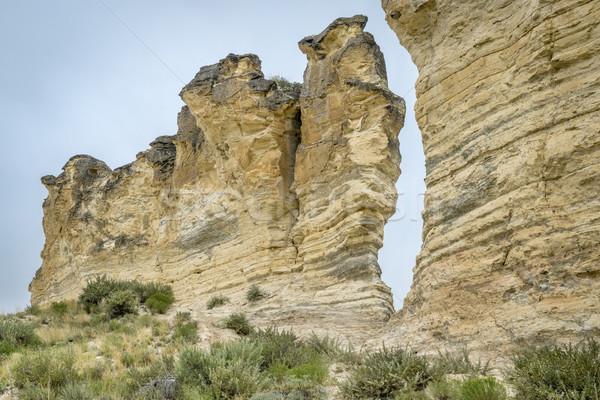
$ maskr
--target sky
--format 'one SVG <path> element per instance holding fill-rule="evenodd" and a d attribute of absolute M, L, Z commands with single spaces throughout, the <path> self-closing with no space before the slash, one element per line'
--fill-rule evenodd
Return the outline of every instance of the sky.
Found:
<path fill-rule="evenodd" d="M 399 192 L 398 211 L 386 226 L 383 246 L 379 258 L 384 280 L 392 289 L 397 309 L 410 287 L 415 259 L 421 246 L 422 210 L 425 168 L 421 138 L 414 116 L 416 67 L 387 24 L 379 0 L 305 0 L 298 2 L 275 0 L 248 1 L 244 0 L 215 1 L 199 0 L 0 0 L 0 133 L 5 151 L 0 159 L 0 185 L 4 188 L 0 201 L 0 312 L 13 312 L 29 305 L 28 285 L 41 263 L 40 253 L 44 244 L 42 203 L 48 193 L 39 180 L 42 175 L 58 175 L 66 161 L 75 154 L 88 154 L 105 161 L 112 169 L 130 162 L 157 136 L 176 134 L 176 115 L 183 104 L 177 94 L 202 66 L 216 63 L 230 53 L 259 55 L 265 76 L 281 75 L 291 81 L 301 82 L 307 60 L 296 45 L 303 37 L 319 33 L 336 18 L 362 14 L 370 17 L 366 30 L 374 35 L 386 58 L 390 90 L 406 99 L 406 123 L 400 134 L 403 173 L 397 185 Z"/>

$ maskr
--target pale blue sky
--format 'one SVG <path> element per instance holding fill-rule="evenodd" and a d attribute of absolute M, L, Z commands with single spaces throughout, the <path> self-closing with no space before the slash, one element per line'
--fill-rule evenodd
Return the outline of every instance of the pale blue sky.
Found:
<path fill-rule="evenodd" d="M 424 163 L 420 134 L 414 120 L 414 84 L 417 72 L 409 57 L 385 22 L 379 0 L 306 0 L 299 2 L 272 1 L 136 0 L 0 0 L 0 130 L 4 152 L 1 158 L 0 251 L 0 311 L 10 312 L 29 304 L 28 284 L 41 263 L 39 255 L 43 247 L 42 202 L 48 194 L 38 178 L 48 174 L 58 175 L 66 161 L 74 154 L 89 154 L 104 161 L 112 168 L 131 162 L 157 136 L 175 134 L 176 116 L 182 104 L 178 94 L 183 85 L 192 79 L 201 66 L 215 63 L 229 53 L 257 53 L 262 60 L 265 76 L 280 75 L 294 81 L 301 81 L 306 60 L 296 43 L 305 36 L 318 33 L 337 17 L 364 14 L 370 18 L 366 30 L 372 33 L 386 56 L 390 88 L 407 101 L 407 123 L 400 135 L 403 174 L 398 184 L 401 194 L 398 206 L 400 211 L 388 225 L 380 259 L 386 283 L 392 287 L 397 307 L 408 290 L 416 255 L 421 243 L 421 221 Z"/>

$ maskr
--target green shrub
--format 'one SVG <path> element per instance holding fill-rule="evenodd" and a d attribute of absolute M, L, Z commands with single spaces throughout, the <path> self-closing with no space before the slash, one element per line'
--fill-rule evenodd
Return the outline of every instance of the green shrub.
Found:
<path fill-rule="evenodd" d="M 196 321 L 191 321 L 175 326 L 174 331 L 172 336 L 173 340 L 180 340 L 187 343 L 195 343 L 198 339 L 198 333 L 197 335 L 198 330 Z"/>
<path fill-rule="evenodd" d="M 320 337 L 313 332 L 306 341 L 307 346 L 315 351 L 319 354 L 324 355 L 332 359 L 336 358 L 343 353 L 342 345 L 340 343 L 339 339 L 335 338 L 332 338 L 327 335 Z"/>
<path fill-rule="evenodd" d="M 505 400 L 507 397 L 507 392 L 503 385 L 499 383 L 492 377 L 478 378 L 473 377 L 463 382 L 458 384 L 456 400 Z"/>
<path fill-rule="evenodd" d="M 314 357 L 310 362 L 298 365 L 292 368 L 287 367 L 286 365 L 280 362 L 277 362 L 271 365 L 267 371 L 269 376 L 273 378 L 276 383 L 281 383 L 291 378 L 311 382 L 314 384 L 322 384 L 326 379 L 328 375 L 328 370 L 326 366 L 323 362 L 320 356 L 313 352 Z"/>
<path fill-rule="evenodd" d="M 209 381 L 209 373 L 211 366 L 211 355 L 206 351 L 196 347 L 185 347 L 179 354 L 179 358 L 175 367 L 175 374 L 178 382 L 191 385 L 206 385 Z"/>
<path fill-rule="evenodd" d="M 3 380 L 0 380 L 0 394 L 4 393 L 8 388 L 9 383 Z"/>
<path fill-rule="evenodd" d="M 151 362 L 148 366 L 140 369 L 129 369 L 128 374 L 129 378 L 126 389 L 130 394 L 135 394 L 134 398 L 155 398 L 151 396 L 158 393 L 145 393 L 144 397 L 138 397 L 143 393 L 139 393 L 144 387 L 148 388 L 148 384 L 159 378 L 172 376 L 175 372 L 175 364 L 173 356 L 169 356 Z M 157 399 L 162 399 L 165 397 L 157 397 Z"/>
<path fill-rule="evenodd" d="M 176 378 L 180 383 L 210 390 L 214 397 L 219 399 L 248 398 L 262 386 L 263 379 L 260 373 L 261 357 L 261 346 L 246 339 L 241 339 L 224 343 L 214 343 L 209 352 L 198 348 L 185 348 L 180 352 L 175 371 Z"/>
<path fill-rule="evenodd" d="M 117 281 L 110 279 L 105 275 L 100 276 L 95 276 L 92 280 L 88 280 L 82 292 L 79 296 L 78 301 L 84 308 L 89 313 L 98 309 L 101 302 L 109 296 L 113 292 L 120 289 L 125 289 L 125 285 L 120 285 Z"/>
<path fill-rule="evenodd" d="M 217 343 L 211 346 L 211 367 L 209 371 L 209 380 L 210 388 L 218 394 L 217 398 L 248 398 L 262 386 L 263 378 L 260 373 L 260 366 L 262 362 L 262 349 L 260 345 L 246 339 L 235 340 L 224 343 Z"/>
<path fill-rule="evenodd" d="M 52 302 L 50 306 L 50 310 L 53 315 L 59 317 L 63 317 L 68 311 L 68 305 L 66 301 L 62 301 L 58 302 Z"/>
<path fill-rule="evenodd" d="M 189 312 L 177 312 L 173 319 L 173 322 L 175 326 L 181 325 L 181 324 L 192 321 L 191 313 Z"/>
<path fill-rule="evenodd" d="M 460 374 L 477 376 L 486 375 L 490 372 L 489 362 L 484 364 L 480 361 L 473 363 L 470 359 L 467 351 L 464 350 L 457 354 L 447 352 L 445 353 L 440 353 L 432 359 L 431 373 L 435 379 L 440 379 L 449 374 Z"/>
<path fill-rule="evenodd" d="M 270 390 L 259 392 L 252 396 L 251 400 L 324 400 L 328 398 L 327 393 L 323 387 L 315 384 L 310 380 L 291 378 L 289 377 L 274 385 L 270 385 Z"/>
<path fill-rule="evenodd" d="M 348 377 L 340 386 L 341 391 L 345 399 L 381 399 L 392 398 L 403 393 L 422 390 L 431 379 L 426 358 L 413 355 L 399 348 L 390 350 L 384 348 L 366 356 L 362 364 L 353 366 Z"/>
<path fill-rule="evenodd" d="M 227 304 L 231 300 L 227 297 L 222 295 L 218 295 L 211 298 L 207 303 L 207 309 L 210 310 L 216 307 L 218 307 Z"/>
<path fill-rule="evenodd" d="M 247 336 L 252 332 L 253 328 L 249 321 L 245 315 L 241 313 L 234 313 L 224 320 L 224 327 L 228 329 L 232 329 L 239 335 Z"/>
<path fill-rule="evenodd" d="M 74 367 L 75 359 L 73 352 L 67 349 L 53 348 L 52 349 L 34 350 L 25 351 L 15 363 L 12 368 L 14 383 L 18 388 L 24 388 L 27 386 L 32 386 L 58 388 L 69 382 L 76 382 L 79 377 Z"/>
<path fill-rule="evenodd" d="M 279 75 L 275 75 L 269 78 L 269 79 L 277 83 L 277 86 L 281 89 L 288 89 L 293 87 L 295 84 L 291 82 L 285 78 Z"/>
<path fill-rule="evenodd" d="M 137 298 L 139 303 L 145 303 L 151 297 L 156 294 L 161 294 L 169 296 L 173 296 L 173 290 L 171 286 L 166 284 L 156 282 L 142 283 L 135 281 L 122 281 L 110 279 L 105 275 L 100 276 L 95 276 L 92 280 L 88 280 L 87 283 L 79 297 L 78 301 L 88 313 L 98 310 L 101 303 L 109 298 L 113 294 L 117 292 L 128 291 L 132 292 Z"/>
<path fill-rule="evenodd" d="M 432 400 L 455 400 L 457 395 L 456 384 L 444 378 L 432 382 L 428 385 L 426 390 Z"/>
<path fill-rule="evenodd" d="M 247 292 L 246 296 L 248 301 L 251 302 L 257 301 L 265 297 L 266 297 L 266 293 L 261 290 L 257 285 L 251 285 L 247 291 Z"/>
<path fill-rule="evenodd" d="M 568 347 L 548 346 L 537 348 L 528 348 L 523 350 L 512 359 L 513 367 L 507 371 L 507 377 L 516 390 L 516 397 L 523 400 L 560 399 L 572 400 L 587 399 L 600 399 L 600 344 L 591 341 L 577 346 L 568 345 Z"/>
<path fill-rule="evenodd" d="M 5 351 L 11 347 L 30 346 L 40 344 L 40 339 L 35 333 L 35 328 L 33 324 L 17 320 L 3 319 L 0 322 L 0 343 L 6 343 L 4 346 Z"/>
<path fill-rule="evenodd" d="M 26 386 L 20 389 L 18 394 L 19 396 L 19 400 L 35 400 L 48 399 L 48 398 L 52 399 L 56 398 L 55 390 L 50 389 L 50 396 L 46 387 L 36 386 L 38 385 L 27 384 Z"/>
<path fill-rule="evenodd" d="M 173 297 L 173 290 L 171 286 L 163 283 L 157 282 L 142 283 L 133 281 L 131 284 L 134 291 L 138 296 L 140 300 L 140 303 L 144 303 L 154 295 L 159 294 L 165 295 Z"/>
<path fill-rule="evenodd" d="M 0 340 L 0 356 L 4 356 L 9 355 L 16 351 L 17 347 L 13 344 L 2 340 Z"/>
<path fill-rule="evenodd" d="M 109 318 L 117 318 L 129 314 L 137 314 L 137 310 L 138 300 L 133 292 L 130 290 L 124 289 L 126 290 L 118 290 L 110 294 L 106 300 L 105 305 L 105 309 L 106 313 Z"/>
<path fill-rule="evenodd" d="M 313 357 L 313 353 L 304 344 L 292 331 L 279 330 L 274 327 L 268 327 L 268 329 L 252 331 L 251 340 L 262 345 L 262 355 L 263 363 L 261 367 L 263 370 L 268 368 L 275 363 L 279 363 L 283 365 L 287 368 L 291 368 L 311 361 Z"/>
<path fill-rule="evenodd" d="M 161 293 L 155 293 L 148 298 L 145 302 L 146 307 L 152 311 L 157 313 L 164 314 L 173 303 L 174 303 L 175 299 L 172 295 Z"/>
<path fill-rule="evenodd" d="M 92 400 L 95 398 L 92 394 L 89 389 L 86 385 L 73 383 L 69 383 L 60 389 L 58 398 L 61 400 Z"/>
<path fill-rule="evenodd" d="M 33 305 L 28 305 L 25 309 L 25 313 L 29 315 L 37 316 L 41 314 L 42 312 L 41 308 L 36 304 L 31 304 Z"/>

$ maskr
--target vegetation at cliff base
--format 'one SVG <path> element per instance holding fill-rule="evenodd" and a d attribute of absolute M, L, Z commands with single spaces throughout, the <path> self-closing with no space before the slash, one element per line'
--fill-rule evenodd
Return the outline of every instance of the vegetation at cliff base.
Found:
<path fill-rule="evenodd" d="M 280 400 L 337 399 L 486 400 L 539 400 L 544 399 L 599 400 L 600 374 L 600 346 L 594 342 L 586 342 L 577 346 L 525 348 L 517 352 L 505 370 L 491 370 L 487 364 L 473 360 L 466 351 L 428 356 L 417 354 L 408 348 L 384 348 L 358 352 L 340 338 L 313 334 L 303 338 L 290 330 L 256 327 L 244 313 L 234 313 L 226 318 L 227 325 L 216 319 L 206 321 L 195 319 L 189 311 L 155 313 L 141 303 L 139 292 L 126 289 L 132 287 L 96 278 L 87 296 L 105 292 L 103 285 L 113 286 L 113 291 L 105 294 L 95 307 L 85 302 L 58 302 L 42 308 L 34 306 L 21 313 L 0 316 L 0 393 L 23 400 L 130 399 L 220 400 L 225 399 Z M 203 339 L 208 326 L 224 338 L 209 342 Z M 146 302 L 156 294 L 148 289 Z"/>
<path fill-rule="evenodd" d="M 104 311 L 108 318 L 116 318 L 128 314 L 136 314 L 139 305 L 144 304 L 150 311 L 160 313 L 165 313 L 174 302 L 173 290 L 171 286 L 164 284 L 155 282 L 143 283 L 136 281 L 125 281 L 110 279 L 105 275 L 97 276 L 88 281 L 78 299 L 78 303 L 89 313 Z"/>

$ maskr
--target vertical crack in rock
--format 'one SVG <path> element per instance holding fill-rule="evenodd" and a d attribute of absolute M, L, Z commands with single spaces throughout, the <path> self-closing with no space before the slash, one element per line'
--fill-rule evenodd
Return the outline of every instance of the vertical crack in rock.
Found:
<path fill-rule="evenodd" d="M 257 55 L 229 55 L 217 64 L 203 67 L 180 94 L 186 105 L 179 114 L 177 135 L 159 137 L 132 163 L 112 171 L 103 163 L 88 156 L 78 156 L 68 162 L 60 176 L 42 178 L 50 193 L 44 205 L 44 227 L 47 240 L 42 256 L 44 262 L 30 286 L 33 303 L 44 303 L 77 296 L 88 278 L 99 273 L 122 279 L 158 280 L 172 284 L 180 305 L 202 311 L 207 300 L 218 293 L 231 297 L 231 304 L 220 311 L 245 307 L 256 323 L 286 325 L 309 331 L 320 329 L 368 336 L 370 331 L 385 322 L 393 312 L 391 292 L 381 281 L 376 251 L 382 246 L 383 226 L 395 210 L 400 159 L 397 136 L 404 119 L 404 102 L 388 90 L 383 56 L 371 35 L 363 31 L 367 17 L 358 16 L 337 20 L 322 33 L 299 42 L 308 59 L 304 84 L 281 90 L 275 82 L 264 78 Z M 258 304 L 246 305 L 245 291 L 254 282 L 270 295 Z"/>
<path fill-rule="evenodd" d="M 575 341 L 600 332 L 600 284 L 596 278 L 600 270 L 600 178 L 600 8 L 597 2 L 584 0 L 546 1 L 498 1 L 457 3 L 447 0 L 382 0 L 389 24 L 411 55 L 418 68 L 416 115 L 422 134 L 427 168 L 423 237 L 424 243 L 414 271 L 414 281 L 402 311 L 393 319 L 386 343 L 409 343 L 421 351 L 468 348 L 489 357 L 508 353 L 516 341 L 535 343 Z"/>

